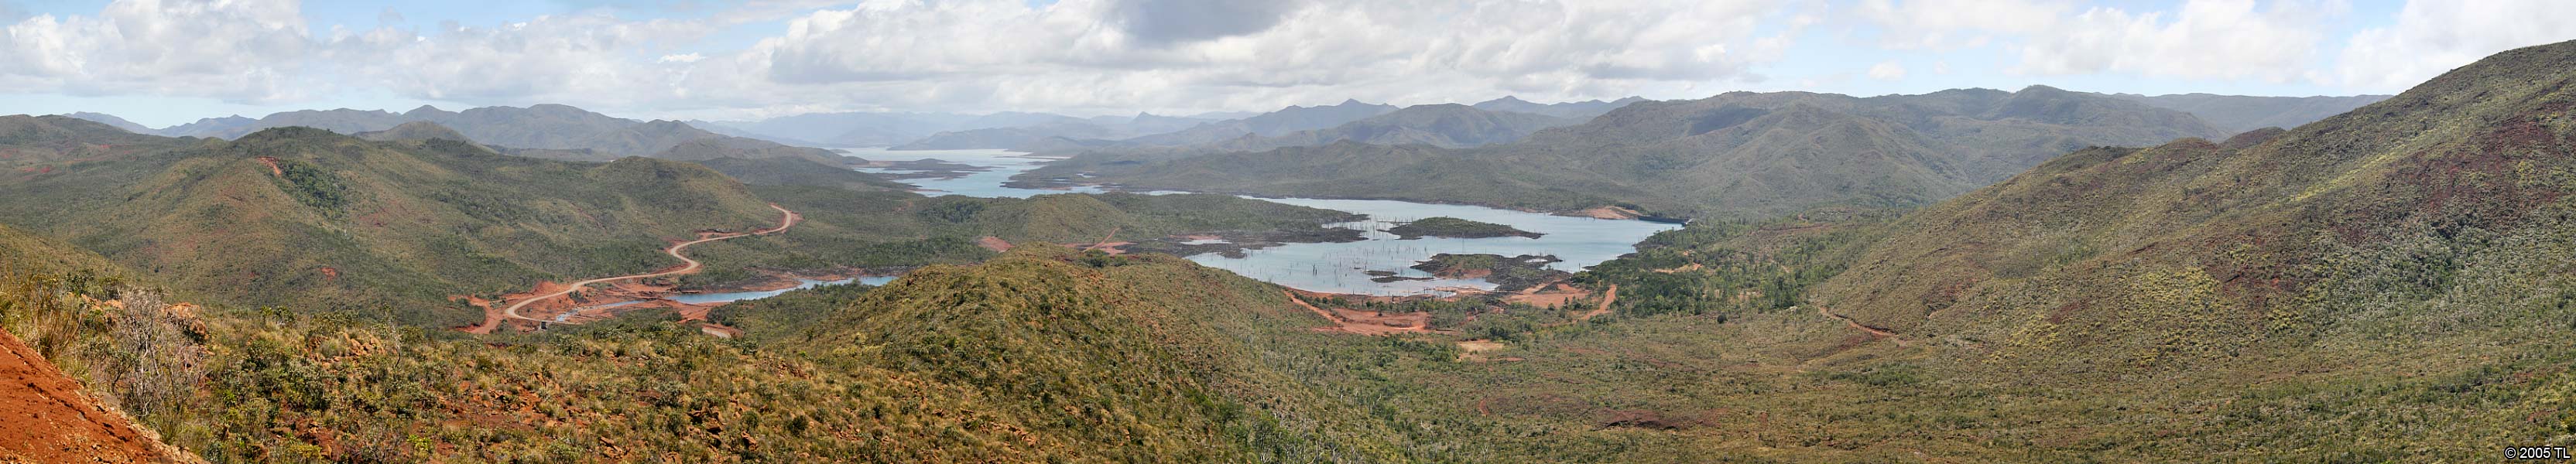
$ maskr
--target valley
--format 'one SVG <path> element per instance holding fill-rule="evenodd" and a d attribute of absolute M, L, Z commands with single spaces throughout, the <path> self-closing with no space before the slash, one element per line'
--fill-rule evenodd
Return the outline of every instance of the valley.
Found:
<path fill-rule="evenodd" d="M 0 120 L 0 421 L 0 462 L 601 462 L 1392 463 L 2479 462 L 2503 447 L 2576 445 L 2576 217 L 2576 36 L 2576 10 L 2520 3 L 2325 6 L 2260 3 L 1957 5 L 1908 1 L 1774 5 L 1710 2 L 875 2 L 859 5 L 496 5 L 362 9 L 380 28 L 351 27 L 347 5 L 110 1 L 96 17 L 44 4 L 0 38 L 0 80 L 22 88 Z M 202 48 L 152 48 L 183 35 Z"/>

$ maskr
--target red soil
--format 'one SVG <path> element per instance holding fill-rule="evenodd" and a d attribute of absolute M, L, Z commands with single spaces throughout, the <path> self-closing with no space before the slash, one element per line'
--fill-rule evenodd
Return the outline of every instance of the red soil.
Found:
<path fill-rule="evenodd" d="M 1882 338 L 1894 340 L 1899 346 L 1908 345 L 1902 338 L 1898 338 L 1896 334 L 1890 331 L 1864 325 L 1848 317 L 1832 313 L 1825 307 L 1820 305 L 1817 307 L 1819 314 L 1845 322 L 1848 326 L 1868 333 L 1871 339 L 1878 339 Z"/>
<path fill-rule="evenodd" d="M 1126 252 L 1122 247 L 1133 245 L 1133 242 L 1113 242 L 1115 234 L 1118 233 L 1122 227 L 1115 227 L 1100 240 L 1092 245 L 1081 247 L 1078 248 L 1085 251 L 1094 250 L 1100 250 L 1113 255 L 1123 254 Z"/>
<path fill-rule="evenodd" d="M 1576 321 L 1584 321 L 1610 312 L 1612 304 L 1617 300 L 1619 287 L 1613 283 L 1606 292 L 1604 297 L 1596 309 L 1578 315 Z"/>
<path fill-rule="evenodd" d="M 1504 301 L 1508 302 L 1528 304 L 1533 306 L 1550 308 L 1562 306 L 1574 300 L 1590 296 L 1592 292 L 1560 284 L 1545 291 L 1533 291 L 1544 287 L 1533 287 L 1520 293 L 1504 297 Z"/>
<path fill-rule="evenodd" d="M 1403 333 L 1432 333 L 1443 332 L 1428 328 L 1429 314 L 1419 312 L 1388 315 L 1382 313 L 1355 311 L 1338 308 L 1329 310 L 1312 305 L 1300 299 L 1295 291 L 1285 292 L 1294 304 L 1313 312 L 1335 323 L 1333 327 L 1316 327 L 1311 330 L 1326 332 L 1340 332 L 1367 335 L 1389 335 Z"/>
<path fill-rule="evenodd" d="M 260 162 L 267 166 L 272 172 L 274 176 L 279 177 L 283 176 L 282 170 L 278 164 L 278 158 L 263 156 L 255 158 Z"/>
<path fill-rule="evenodd" d="M 158 441 L 157 435 L 134 425 L 128 418 L 83 394 L 79 383 L 58 370 L 34 350 L 22 344 L 15 336 L 0 330 L 0 462 L 90 462 L 123 463 L 194 461 L 191 456 Z"/>
<path fill-rule="evenodd" d="M 1642 216 L 1635 211 L 1614 206 L 1602 206 L 1579 211 L 1577 216 L 1601 219 L 1635 219 Z"/>
<path fill-rule="evenodd" d="M 1015 246 L 1014 245 L 997 237 L 989 236 L 979 237 L 977 242 L 978 246 L 982 247 L 995 252 L 1006 252 Z"/>

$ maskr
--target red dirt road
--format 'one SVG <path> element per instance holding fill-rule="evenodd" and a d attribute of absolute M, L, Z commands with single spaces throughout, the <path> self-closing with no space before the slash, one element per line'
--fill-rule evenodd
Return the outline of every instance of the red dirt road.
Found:
<path fill-rule="evenodd" d="M 1820 315 L 1845 322 L 1849 327 L 1869 333 L 1874 338 L 1883 338 L 1892 340 L 1900 346 L 1908 345 L 1905 340 L 1899 337 L 1893 332 L 1864 325 L 1848 317 L 1832 313 L 1825 307 L 1820 304 L 1817 308 Z"/>
<path fill-rule="evenodd" d="M 514 319 L 544 323 L 579 324 L 575 322 L 560 322 L 523 316 L 518 312 L 530 304 L 571 294 L 594 284 L 694 273 L 702 267 L 701 263 L 682 254 L 687 247 L 703 243 L 749 236 L 774 234 L 786 230 L 801 221 L 801 215 L 772 203 L 771 207 L 781 212 L 783 216 L 779 227 L 754 232 L 705 236 L 697 240 L 675 244 L 666 249 L 665 253 L 684 262 L 683 266 L 674 269 L 652 273 L 600 278 L 573 283 L 558 291 L 522 299 L 497 312 L 487 311 L 486 323 L 467 331 L 480 334 L 489 333 L 497 328 L 504 319 Z"/>
<path fill-rule="evenodd" d="M 155 436 L 131 423 L 126 417 L 108 409 L 83 394 L 80 384 L 57 369 L 34 350 L 22 344 L 15 336 L 0 330 L 0 462 L 93 462 L 118 463 L 169 462 L 190 458 L 175 448 L 158 442 Z"/>
<path fill-rule="evenodd" d="M 1582 313 L 1577 317 L 1577 321 L 1587 321 L 1592 318 L 1609 313 L 1611 310 L 1611 305 L 1617 300 L 1619 288 L 1617 284 L 1612 284 L 1606 291 L 1604 298 L 1599 304 L 1596 309 Z"/>

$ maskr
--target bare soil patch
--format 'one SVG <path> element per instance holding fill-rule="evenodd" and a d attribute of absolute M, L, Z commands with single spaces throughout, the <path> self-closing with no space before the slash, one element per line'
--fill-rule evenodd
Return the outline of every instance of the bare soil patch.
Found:
<path fill-rule="evenodd" d="M 1614 206 L 1602 206 L 1579 211 L 1575 215 L 1583 217 L 1589 217 L 1599 219 L 1619 219 L 1624 220 L 1642 218 L 1642 214 L 1636 211 Z"/>
<path fill-rule="evenodd" d="M 156 434 L 138 427 L 122 413 L 107 408 L 83 393 L 80 383 L 58 370 L 37 352 L 21 343 L 14 335 L 0 330 L 0 462 L 101 462 L 105 463 L 194 462 L 193 456 L 160 442 Z"/>
<path fill-rule="evenodd" d="M 1496 341 L 1482 339 L 1461 340 L 1457 344 L 1461 350 L 1458 360 L 1464 362 L 1514 362 L 1525 361 L 1525 359 L 1517 357 L 1492 357 L 1485 354 L 1509 348 L 1507 344 Z"/>
<path fill-rule="evenodd" d="M 1327 332 L 1340 332 L 1367 335 L 1389 335 L 1403 333 L 1443 333 L 1428 327 L 1429 314 L 1420 312 L 1392 314 L 1364 311 L 1355 311 L 1342 308 L 1324 309 L 1300 299 L 1295 291 L 1286 291 L 1285 293 L 1294 304 L 1316 313 L 1335 323 L 1332 327 L 1317 327 L 1312 330 Z"/>

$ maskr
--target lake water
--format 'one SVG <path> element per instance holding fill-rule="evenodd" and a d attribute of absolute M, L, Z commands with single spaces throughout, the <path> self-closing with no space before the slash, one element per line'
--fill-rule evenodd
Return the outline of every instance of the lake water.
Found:
<path fill-rule="evenodd" d="M 1025 157 L 1023 153 L 996 149 L 960 150 L 888 150 L 881 148 L 842 148 L 844 153 L 873 161 L 906 161 L 933 159 L 988 168 L 988 170 L 950 179 L 923 178 L 898 180 L 930 191 L 921 193 L 933 196 L 953 194 L 966 196 L 994 198 L 1001 197 L 1024 198 L 1036 195 L 1066 193 L 1099 193 L 1099 188 L 1082 187 L 1066 190 L 1024 189 L 1001 186 L 1012 177 L 1042 165 L 1051 160 Z M 879 168 L 861 168 L 860 171 L 881 174 L 906 174 L 920 171 Z"/>
<path fill-rule="evenodd" d="M 1331 225 L 1363 231 L 1367 240 L 1358 242 L 1289 244 L 1246 251 L 1244 258 L 1227 258 L 1213 253 L 1190 256 L 1189 260 L 1253 278 L 1305 290 L 1341 293 L 1399 295 L 1429 293 L 1440 287 L 1468 287 L 1490 289 L 1495 286 L 1480 279 L 1444 279 L 1373 282 L 1367 271 L 1390 271 L 1406 277 L 1432 277 L 1409 267 L 1436 254 L 1553 255 L 1563 260 L 1550 267 L 1573 272 L 1633 251 L 1633 245 L 1656 232 L 1679 228 L 1679 224 L 1570 217 L 1475 206 L 1430 204 L 1388 200 L 1345 200 L 1290 198 L 1258 198 L 1267 201 L 1365 214 L 1368 220 Z M 889 150 L 864 148 L 843 150 L 851 155 L 877 161 L 933 159 L 993 169 L 952 179 L 905 179 L 899 181 L 940 192 L 925 193 L 1017 198 L 1070 191 L 1003 188 L 1010 177 L 1048 162 L 1003 150 Z M 1405 241 L 1383 231 L 1401 222 L 1440 216 L 1509 225 L 1519 229 L 1544 234 L 1541 238 L 1507 237 L 1472 239 L 1423 238 Z M 906 172 L 870 168 L 861 171 L 877 173 Z M 1088 187 L 1070 192 L 1098 192 Z"/>
<path fill-rule="evenodd" d="M 1446 279 L 1373 282 L 1366 271 L 1391 271 L 1405 277 L 1432 277 L 1428 273 L 1408 267 L 1437 254 L 1553 255 L 1563 260 L 1549 267 L 1574 272 L 1634 251 L 1634 244 L 1657 232 L 1681 227 L 1675 224 L 1559 216 L 1474 206 L 1429 204 L 1387 200 L 1351 200 L 1284 198 L 1259 198 L 1268 201 L 1369 215 L 1369 220 L 1331 225 L 1363 231 L 1367 241 L 1340 243 L 1298 243 L 1245 251 L 1243 259 L 1211 254 L 1191 256 L 1192 261 L 1249 277 L 1306 290 L 1341 293 L 1400 295 L 1424 293 L 1440 287 L 1472 287 L 1489 290 L 1495 286 L 1480 279 Z M 1536 239 L 1516 236 L 1469 239 L 1426 237 L 1405 241 L 1384 230 L 1417 219 L 1442 216 L 1507 225 L 1544 236 Z"/>

